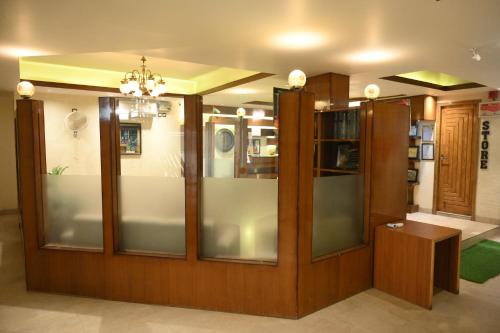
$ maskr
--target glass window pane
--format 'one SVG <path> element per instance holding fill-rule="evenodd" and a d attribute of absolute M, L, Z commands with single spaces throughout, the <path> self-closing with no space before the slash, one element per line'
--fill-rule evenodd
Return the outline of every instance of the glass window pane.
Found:
<path fill-rule="evenodd" d="M 154 100 L 136 99 L 120 99 L 117 110 L 120 120 L 120 170 L 118 178 L 119 200 L 119 250 L 124 251 L 162 253 L 177 255 L 185 255 L 185 192 L 183 146 L 184 148 L 183 117 L 183 100 L 176 98 L 163 98 Z"/>
<path fill-rule="evenodd" d="M 45 239 L 46 245 L 77 247 L 102 248 L 103 244 L 101 168 L 100 161 L 99 107 L 97 97 L 88 96 L 47 94 L 39 98 L 44 99 L 44 124 L 46 155 L 46 174 L 42 174 L 42 180 Z"/>
<path fill-rule="evenodd" d="M 254 83 L 244 85 L 235 90 L 224 91 L 204 96 L 203 119 L 203 163 L 201 253 L 202 257 L 270 261 L 277 261 L 278 203 L 278 111 L 273 106 L 273 86 L 285 86 L 287 82 L 276 82 L 277 79 L 265 79 Z M 251 107 L 243 105 L 243 101 L 252 98 L 238 93 L 255 91 L 254 84 L 260 84 L 260 89 L 268 84 L 268 93 L 259 95 L 269 103 L 263 107 L 259 106 Z M 225 103 L 228 93 L 231 97 L 231 106 Z"/>
<path fill-rule="evenodd" d="M 361 171 L 360 145 L 364 143 L 360 142 L 360 110 L 356 109 L 331 112 L 315 112 L 315 170 L 313 188 L 313 243 L 312 247 L 313 257 L 317 257 L 353 247 L 363 243 L 364 213 L 364 178 Z"/>

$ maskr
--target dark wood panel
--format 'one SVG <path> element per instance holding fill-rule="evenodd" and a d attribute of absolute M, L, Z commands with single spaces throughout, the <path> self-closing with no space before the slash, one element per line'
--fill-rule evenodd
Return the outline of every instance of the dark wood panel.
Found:
<path fill-rule="evenodd" d="M 399 103 L 369 102 L 373 110 L 372 138 L 371 143 L 371 182 L 370 205 L 370 213 L 376 215 L 399 219 L 404 219 L 406 215 L 407 205 L 407 174 L 408 162 L 407 155 L 408 151 L 409 111 L 408 107 Z"/>
<path fill-rule="evenodd" d="M 283 99 L 280 123 L 279 187 L 278 208 L 278 262 L 274 265 L 199 259 L 197 251 L 199 223 L 200 190 L 202 169 L 201 156 L 201 122 L 202 106 L 200 96 L 190 96 L 185 99 L 186 197 L 187 258 L 170 258 L 117 253 L 117 189 L 116 179 L 119 172 L 119 156 L 116 148 L 118 127 L 114 110 L 116 101 L 112 98 L 104 98 L 100 100 L 101 165 L 104 215 L 104 252 L 96 252 L 73 249 L 57 249 L 39 248 L 37 239 L 39 218 L 37 214 L 36 183 L 40 178 L 40 172 L 35 170 L 35 164 L 40 162 L 40 156 L 34 153 L 41 146 L 34 136 L 39 136 L 35 110 L 43 110 L 43 103 L 35 101 L 20 101 L 18 112 L 19 169 L 25 242 L 27 286 L 31 290 L 65 293 L 104 298 L 115 300 L 169 305 L 292 318 L 297 317 L 297 236 L 298 140 L 299 117 L 296 109 L 287 110 L 295 104 L 297 92 Z"/>

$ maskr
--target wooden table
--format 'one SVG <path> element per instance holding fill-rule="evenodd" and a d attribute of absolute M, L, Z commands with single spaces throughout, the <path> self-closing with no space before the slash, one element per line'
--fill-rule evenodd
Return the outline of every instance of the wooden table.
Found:
<path fill-rule="evenodd" d="M 375 288 L 429 309 L 432 309 L 432 299 L 434 286 L 459 294 L 459 274 L 460 252 L 461 230 L 412 221 L 398 221 L 404 223 L 404 227 L 395 230 L 384 225 L 376 227 L 375 242 L 374 282 Z"/>

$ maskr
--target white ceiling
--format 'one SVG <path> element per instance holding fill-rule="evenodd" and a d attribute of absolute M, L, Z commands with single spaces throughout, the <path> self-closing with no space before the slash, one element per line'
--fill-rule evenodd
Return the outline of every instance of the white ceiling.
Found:
<path fill-rule="evenodd" d="M 0 5 L 0 89 L 12 90 L 18 78 L 16 55 L 73 54 L 95 52 L 123 52 L 181 61 L 276 73 L 282 81 L 291 69 L 300 68 L 310 75 L 328 72 L 334 72 L 351 75 L 351 96 L 361 96 L 363 87 L 374 81 L 381 86 L 383 95 L 432 93 L 440 95 L 444 92 L 379 80 L 378 77 L 419 70 L 433 70 L 447 73 L 495 88 L 500 88 L 500 0 L 494 0 L 403 0 L 296 0 L 250 1 L 218 0 L 150 0 L 146 1 L 114 0 L 101 1 L 97 0 L 76 1 L 60 0 L 43 1 L 35 0 L 1 0 Z M 292 32 L 313 33 L 317 44 L 306 48 L 287 48 L 275 42 L 280 35 Z M 391 56 L 384 61 L 363 63 L 355 59 L 355 55 L 367 51 L 376 51 Z M 481 62 L 472 61 L 469 48 L 478 47 L 483 58 Z"/>

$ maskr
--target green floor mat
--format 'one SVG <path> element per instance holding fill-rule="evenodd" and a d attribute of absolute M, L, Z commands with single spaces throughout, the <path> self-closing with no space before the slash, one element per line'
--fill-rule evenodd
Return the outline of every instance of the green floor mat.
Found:
<path fill-rule="evenodd" d="M 479 283 L 483 283 L 499 274 L 500 274 L 500 243 L 489 240 L 484 240 L 475 245 L 462 251 L 461 258 L 461 269 L 460 274 L 461 278 L 467 280 Z"/>

